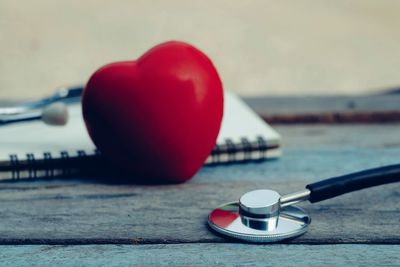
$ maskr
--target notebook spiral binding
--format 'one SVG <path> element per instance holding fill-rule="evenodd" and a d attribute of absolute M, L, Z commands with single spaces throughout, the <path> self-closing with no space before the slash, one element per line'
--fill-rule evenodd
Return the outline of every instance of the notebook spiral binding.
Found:
<path fill-rule="evenodd" d="M 27 153 L 25 158 L 21 158 L 14 154 L 10 154 L 9 157 L 10 160 L 8 164 L 4 164 L 0 165 L 0 180 L 9 180 L 7 179 L 16 180 L 27 179 L 44 178 L 67 177 L 80 174 L 82 170 L 92 168 L 95 166 L 94 162 L 99 162 L 100 158 L 102 158 L 100 153 L 97 149 L 89 153 L 83 150 L 79 150 L 73 155 L 67 151 L 60 151 L 59 155 L 54 155 L 54 153 L 46 152 L 39 156 L 36 156 L 32 153 Z"/>
<path fill-rule="evenodd" d="M 257 136 L 256 140 L 252 141 L 247 138 L 243 137 L 240 140 L 240 142 L 235 142 L 231 139 L 228 138 L 224 140 L 224 142 L 216 145 L 212 151 L 210 156 L 206 159 L 205 165 L 209 165 L 226 164 L 244 162 L 242 163 L 253 161 L 261 161 L 267 159 L 267 152 L 272 149 L 278 148 L 278 145 L 268 145 L 266 139 L 260 136 Z"/>
<path fill-rule="evenodd" d="M 27 153 L 23 159 L 19 158 L 16 154 L 9 154 L 10 163 L 0 166 L 0 180 L 9 179 L 14 180 L 44 178 L 67 177 L 74 175 L 79 175 L 83 169 L 98 169 L 103 158 L 99 150 L 90 151 L 78 150 L 72 156 L 70 151 L 60 151 L 58 156 L 46 151 L 41 155 L 37 157 L 32 153 Z M 232 163 L 256 161 L 261 161 L 267 158 L 267 152 L 279 146 L 268 145 L 264 137 L 258 136 L 253 142 L 247 138 L 241 138 L 239 142 L 231 139 L 225 139 L 224 142 L 217 144 L 214 148 L 204 164 L 209 165 L 228 164 Z"/>

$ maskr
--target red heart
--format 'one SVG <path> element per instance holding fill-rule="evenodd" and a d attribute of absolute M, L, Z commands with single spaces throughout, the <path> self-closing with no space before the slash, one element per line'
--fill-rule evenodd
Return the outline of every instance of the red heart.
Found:
<path fill-rule="evenodd" d="M 190 179 L 200 168 L 215 145 L 223 114 L 223 96 L 222 83 L 216 70 L 209 58 L 196 48 L 183 42 L 171 41 L 155 46 L 137 60 L 112 63 L 102 67 L 91 76 L 84 91 L 82 103 L 84 119 L 89 133 L 93 141 L 102 153 L 120 168 L 128 171 L 134 177 L 142 179 L 181 182 Z"/>

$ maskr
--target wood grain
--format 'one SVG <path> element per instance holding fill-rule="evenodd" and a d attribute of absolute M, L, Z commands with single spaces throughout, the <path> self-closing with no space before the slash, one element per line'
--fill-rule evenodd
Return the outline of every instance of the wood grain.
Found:
<path fill-rule="evenodd" d="M 108 184 L 98 181 L 87 181 L 79 179 L 8 183 L 0 183 L 0 244 L 147 244 L 233 242 L 215 235 L 206 227 L 206 218 L 211 209 L 224 202 L 235 200 L 244 192 L 258 188 L 272 188 L 284 193 L 303 188 L 306 183 L 320 179 L 366 168 L 397 163 L 400 156 L 400 125 L 390 126 L 357 126 L 339 127 L 321 126 L 277 127 L 285 138 L 284 155 L 280 160 L 238 165 L 229 165 L 203 168 L 194 179 L 187 183 L 176 185 L 159 185 L 155 186 Z M 303 205 L 312 215 L 313 221 L 308 233 L 289 242 L 293 244 L 336 244 L 351 243 L 374 244 L 400 244 L 400 234 L 399 215 L 400 209 L 400 184 L 391 184 L 371 189 L 360 191 L 320 203 Z"/>
<path fill-rule="evenodd" d="M 159 245 L 143 245 L 139 246 L 125 245 L 97 245 L 75 246 L 0 246 L 0 259 L 4 262 L 11 263 L 15 266 L 136 266 L 260 266 L 383 266 L 394 266 L 400 264 L 400 246 L 396 245 L 322 245 L 318 246 L 306 245 L 258 245 L 236 244 L 181 244 Z"/>

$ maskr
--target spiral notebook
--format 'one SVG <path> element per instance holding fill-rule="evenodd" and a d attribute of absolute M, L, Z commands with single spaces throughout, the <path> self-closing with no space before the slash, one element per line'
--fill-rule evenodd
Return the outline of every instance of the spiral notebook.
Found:
<path fill-rule="evenodd" d="M 101 154 L 95 147 L 86 131 L 81 112 L 80 103 L 69 105 L 70 120 L 66 126 L 62 127 L 47 126 L 40 121 L 18 123 L 0 127 L 0 180 L 9 179 L 41 178 L 45 177 L 79 175 L 82 169 L 88 170 L 92 166 L 102 166 L 104 159 Z M 259 117 L 237 96 L 229 92 L 225 92 L 224 115 L 220 132 L 217 140 L 217 144 L 206 161 L 206 165 L 233 163 L 264 160 L 270 158 L 276 158 L 280 156 L 280 135 Z"/>

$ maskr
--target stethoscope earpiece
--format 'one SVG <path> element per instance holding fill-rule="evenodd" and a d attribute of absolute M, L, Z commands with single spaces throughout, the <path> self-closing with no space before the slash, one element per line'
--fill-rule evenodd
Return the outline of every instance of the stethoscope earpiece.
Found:
<path fill-rule="evenodd" d="M 29 121 L 42 120 L 45 124 L 55 126 L 62 126 L 67 124 L 69 117 L 68 112 L 68 108 L 66 104 L 62 102 L 54 102 L 44 107 L 40 110 L 36 110 L 30 111 L 7 115 L 0 115 L 0 125 L 15 123 L 24 122 Z"/>
<path fill-rule="evenodd" d="M 67 124 L 69 117 L 67 104 L 80 103 L 82 94 L 84 89 L 83 86 L 73 86 L 69 87 L 58 88 L 53 95 L 45 98 L 33 101 L 24 102 L 8 107 L 0 107 L 0 126 L 6 124 L 15 123 L 38 120 L 42 120 L 45 124 L 55 126 L 62 126 Z"/>
<path fill-rule="evenodd" d="M 68 108 L 66 104 L 61 102 L 57 102 L 51 104 L 43 109 L 41 114 L 41 118 L 43 122 L 49 125 L 58 126 L 62 126 L 67 124 L 69 117 Z"/>

